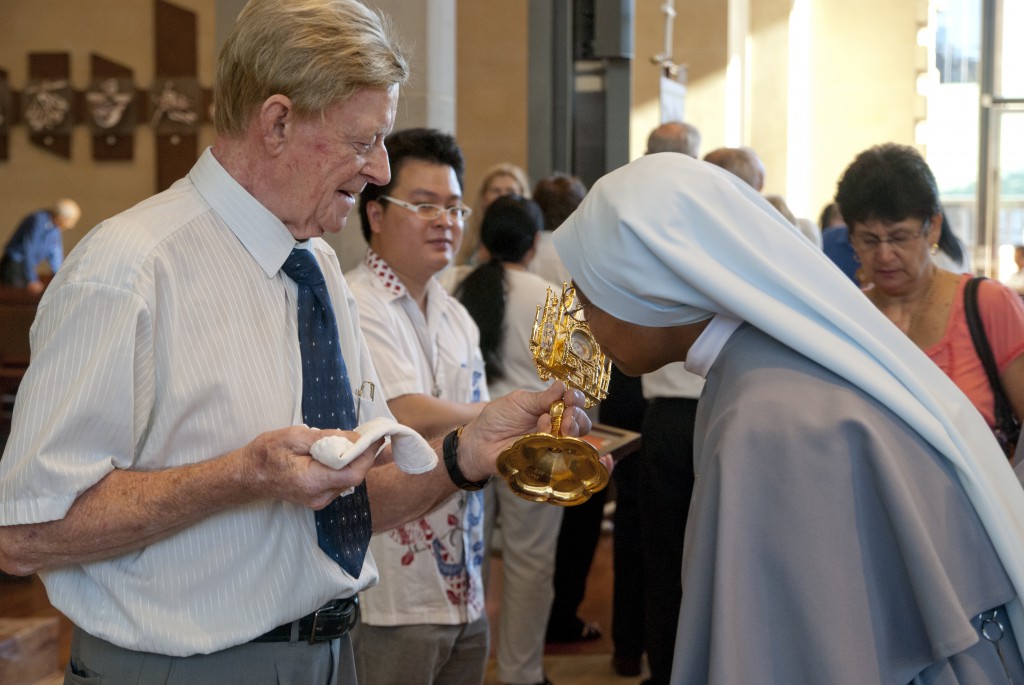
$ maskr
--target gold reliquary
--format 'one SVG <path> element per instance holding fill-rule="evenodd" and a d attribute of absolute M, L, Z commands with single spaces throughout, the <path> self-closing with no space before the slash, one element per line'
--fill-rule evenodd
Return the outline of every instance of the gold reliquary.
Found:
<path fill-rule="evenodd" d="M 596 450 L 590 443 L 578 438 L 559 435 L 564 403 L 560 400 L 553 404 L 550 411 L 552 426 L 551 433 L 534 433 L 520 437 L 499 456 L 497 468 L 516 494 L 528 500 L 563 505 L 580 504 L 607 485 L 609 475 Z M 606 397 L 610 375 L 610 364 L 590 331 L 571 285 L 563 283 L 561 295 L 557 297 L 549 287 L 543 307 L 538 306 L 529 346 L 540 378 L 544 380 L 557 379 L 583 392 L 586 399 L 585 406 L 589 408 Z"/>

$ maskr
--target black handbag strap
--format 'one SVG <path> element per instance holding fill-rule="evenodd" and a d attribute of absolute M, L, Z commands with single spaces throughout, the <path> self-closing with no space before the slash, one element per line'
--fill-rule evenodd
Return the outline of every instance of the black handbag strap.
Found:
<path fill-rule="evenodd" d="M 977 291 L 981 281 L 987 280 L 983 277 L 973 277 L 966 285 L 964 291 L 964 302 L 965 316 L 975 349 L 983 365 L 989 380 L 994 396 L 994 412 L 997 426 L 1006 430 L 1011 430 L 1015 423 L 1014 415 L 1004 392 L 993 355 L 980 316 Z"/>

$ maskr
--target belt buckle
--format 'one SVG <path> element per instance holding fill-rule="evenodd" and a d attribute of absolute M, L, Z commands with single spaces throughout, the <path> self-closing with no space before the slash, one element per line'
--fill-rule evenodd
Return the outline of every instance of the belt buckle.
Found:
<path fill-rule="evenodd" d="M 318 642 L 331 640 L 340 637 L 353 627 L 356 621 L 358 602 L 356 598 L 338 600 L 322 607 L 314 612 L 312 625 L 310 630 L 309 643 L 314 644 Z"/>

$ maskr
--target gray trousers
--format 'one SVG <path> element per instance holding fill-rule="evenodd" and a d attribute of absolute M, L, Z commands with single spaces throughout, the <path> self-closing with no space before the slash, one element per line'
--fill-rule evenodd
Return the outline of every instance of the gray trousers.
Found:
<path fill-rule="evenodd" d="M 472 623 L 452 625 L 422 624 L 394 626 L 376 626 L 360 623 L 352 632 L 359 676 L 365 685 L 479 685 L 483 682 L 489 648 L 488 618 L 484 615 Z"/>
<path fill-rule="evenodd" d="M 72 637 L 70 662 L 65 674 L 64 685 L 118 685 L 127 683 L 148 685 L 357 685 L 350 633 L 332 641 L 311 644 L 305 642 L 247 643 L 210 654 L 176 657 L 124 649 L 75 627 Z"/>

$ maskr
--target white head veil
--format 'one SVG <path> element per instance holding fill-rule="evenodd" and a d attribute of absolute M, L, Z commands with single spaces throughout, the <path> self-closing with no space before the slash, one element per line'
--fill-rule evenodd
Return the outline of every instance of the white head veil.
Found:
<path fill-rule="evenodd" d="M 645 326 L 662 327 L 693 323 L 718 312 L 742 319 L 847 380 L 892 410 L 949 460 L 984 525 L 1018 595 L 1008 608 L 1018 641 L 1024 652 L 1024 615 L 1019 598 L 1024 594 L 1024 491 L 980 414 L 940 369 L 880 312 L 838 268 L 752 189 L 724 170 L 677 153 L 647 155 L 599 179 L 578 209 L 552 236 L 557 252 L 581 291 L 599 308 L 621 320 Z"/>

